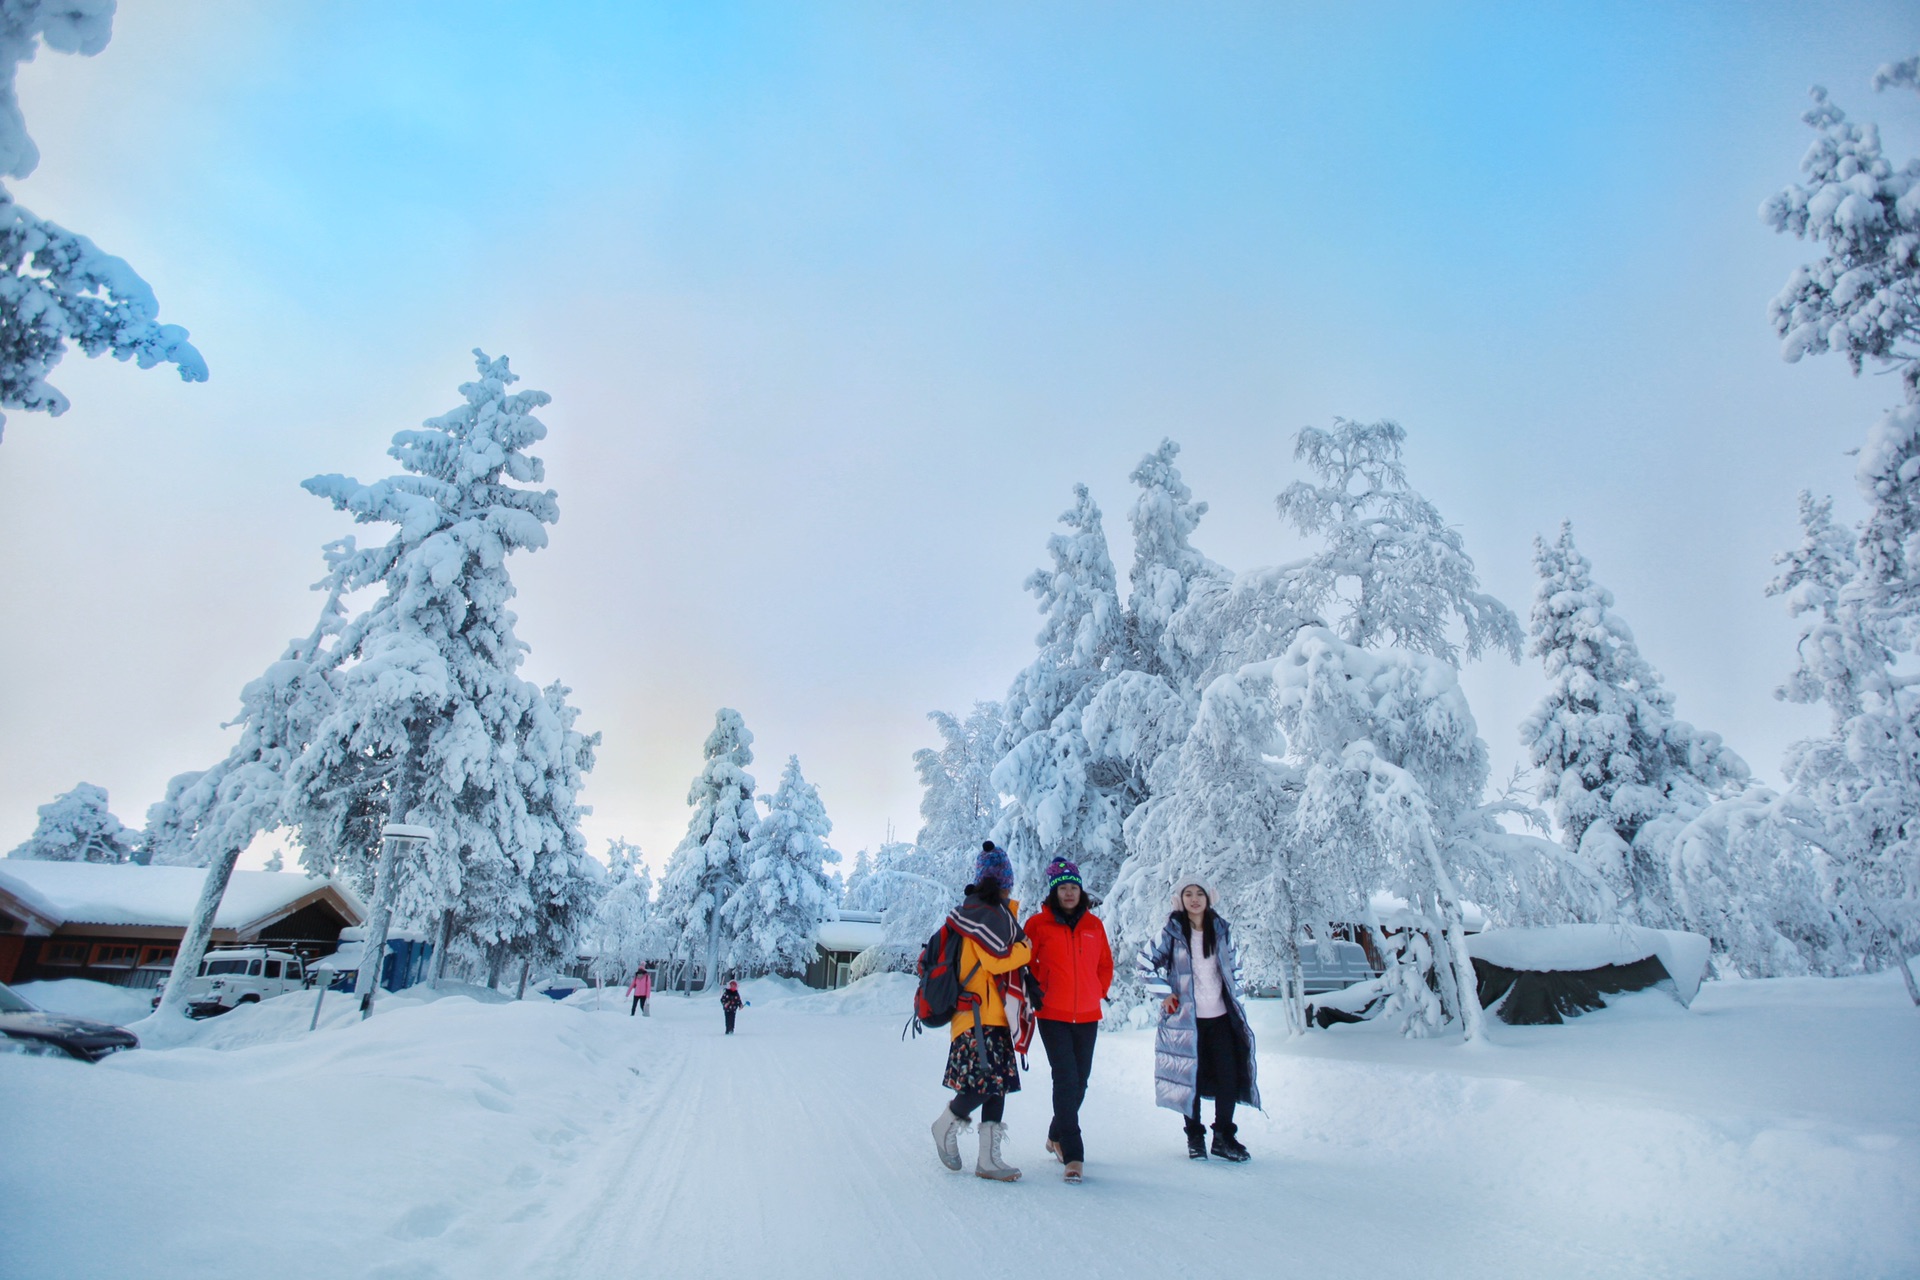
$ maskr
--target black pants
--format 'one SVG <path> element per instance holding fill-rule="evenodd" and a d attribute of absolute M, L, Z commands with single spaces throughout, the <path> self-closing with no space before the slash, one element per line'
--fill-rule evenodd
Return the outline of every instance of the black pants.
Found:
<path fill-rule="evenodd" d="M 734 1033 L 736 1015 L 738 1011 L 735 1009 L 724 1009 L 725 1027 L 725 1034 L 730 1035 Z"/>
<path fill-rule="evenodd" d="M 949 1105 L 950 1112 L 960 1119 L 968 1119 L 976 1108 L 980 1108 L 980 1117 L 983 1122 L 998 1123 L 1003 1119 L 1006 1094 L 957 1093 Z"/>
<path fill-rule="evenodd" d="M 1070 1163 L 1084 1161 L 1084 1143 L 1079 1121 L 1079 1111 L 1086 1094 L 1099 1024 L 1095 1022 L 1073 1023 L 1043 1019 L 1037 1023 L 1049 1063 L 1052 1079 L 1053 1114 L 1047 1137 L 1061 1146 L 1063 1160 Z"/>
<path fill-rule="evenodd" d="M 635 1012 L 645 1007 L 646 997 L 636 995 L 632 997 L 632 1005 L 630 1009 L 630 1017 L 634 1016 Z"/>
<path fill-rule="evenodd" d="M 1190 1135 L 1204 1133 L 1200 1118 L 1202 1097 L 1214 1098 L 1214 1131 L 1219 1136 L 1231 1138 L 1238 1132 L 1233 1119 L 1237 1099 L 1241 1092 L 1241 1041 L 1230 1015 L 1196 1019 L 1196 1037 L 1198 1054 L 1196 1088 L 1192 1109 L 1185 1119 L 1185 1128 Z"/>

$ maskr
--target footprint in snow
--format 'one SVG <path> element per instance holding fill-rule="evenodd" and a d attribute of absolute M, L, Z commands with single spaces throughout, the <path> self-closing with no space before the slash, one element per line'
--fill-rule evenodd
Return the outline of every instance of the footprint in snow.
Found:
<path fill-rule="evenodd" d="M 446 1231 L 458 1215 L 458 1210 L 451 1204 L 438 1203 L 418 1206 L 404 1214 L 389 1231 L 394 1238 L 414 1240 L 438 1237 Z"/>

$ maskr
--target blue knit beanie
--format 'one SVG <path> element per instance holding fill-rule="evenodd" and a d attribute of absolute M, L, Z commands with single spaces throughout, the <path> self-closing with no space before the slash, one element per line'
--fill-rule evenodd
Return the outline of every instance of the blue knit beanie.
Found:
<path fill-rule="evenodd" d="M 1063 858 L 1055 858 L 1046 866 L 1045 875 L 1046 892 L 1050 892 L 1059 885 L 1069 883 L 1084 886 L 1076 864 Z"/>
<path fill-rule="evenodd" d="M 1014 879 L 1013 869 L 1008 855 L 990 840 L 985 842 L 976 860 L 974 871 L 974 880 L 977 885 L 990 881 L 997 882 L 1004 891 L 1011 891 Z"/>

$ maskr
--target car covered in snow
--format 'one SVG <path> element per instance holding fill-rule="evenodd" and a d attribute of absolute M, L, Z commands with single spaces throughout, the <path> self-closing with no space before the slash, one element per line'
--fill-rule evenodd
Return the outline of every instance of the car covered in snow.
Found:
<path fill-rule="evenodd" d="M 139 1041 L 133 1034 L 117 1026 L 43 1011 L 5 985 L 0 983 L 0 1053 L 71 1058 L 93 1063 L 123 1049 L 138 1048 Z"/>
<path fill-rule="evenodd" d="M 207 952 L 196 976 L 186 980 L 185 1003 L 190 1016 L 198 1018 L 220 1015 L 240 1006 L 301 989 L 307 984 L 307 969 L 302 957 L 295 952 L 258 946 L 245 946 Z"/>

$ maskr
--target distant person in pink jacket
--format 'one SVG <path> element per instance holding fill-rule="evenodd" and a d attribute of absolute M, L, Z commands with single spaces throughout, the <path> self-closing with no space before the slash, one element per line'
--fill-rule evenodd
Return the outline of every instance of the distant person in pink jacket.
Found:
<path fill-rule="evenodd" d="M 649 970 L 643 965 L 637 969 L 629 987 L 629 992 L 632 997 L 632 1004 L 630 1008 L 630 1018 L 637 1010 L 650 1017 L 650 1011 L 646 1006 L 651 993 L 652 980 Z"/>

